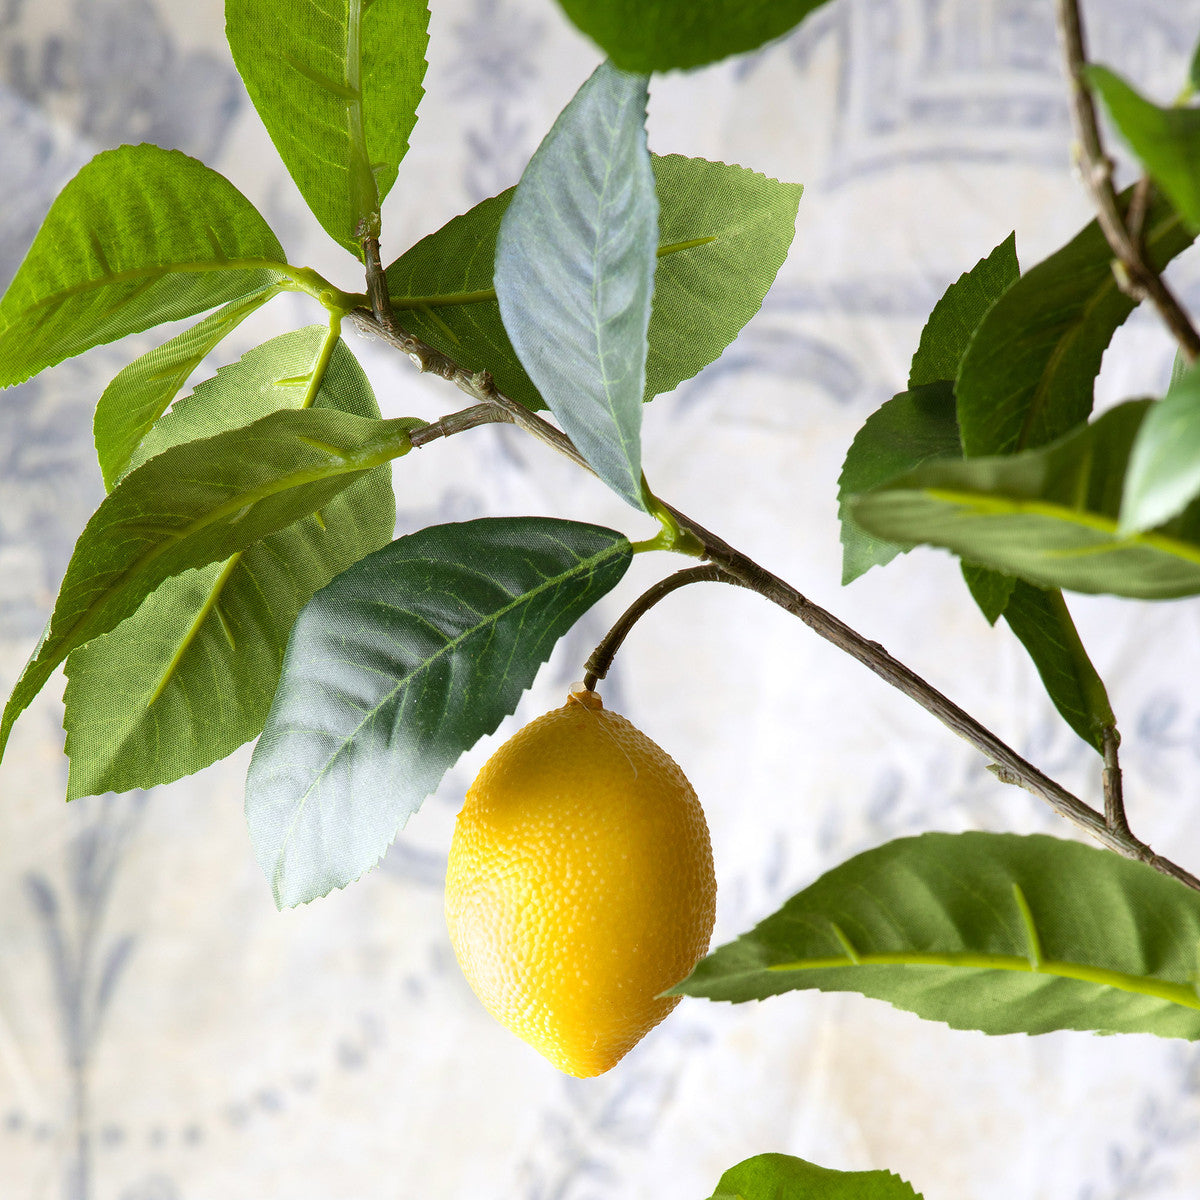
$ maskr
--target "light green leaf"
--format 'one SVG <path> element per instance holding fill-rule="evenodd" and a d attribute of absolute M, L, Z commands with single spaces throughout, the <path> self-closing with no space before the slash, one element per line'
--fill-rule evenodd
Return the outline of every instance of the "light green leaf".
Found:
<path fill-rule="evenodd" d="M 948 548 L 965 559 L 1005 571 L 1042 586 L 1157 600 L 1200 593 L 1200 506 L 1194 504 L 1172 521 L 1149 532 L 1119 536 L 1117 517 L 1130 446 L 1151 402 L 1125 403 L 1052 445 L 1010 456 L 928 463 L 880 488 L 850 500 L 853 519 L 874 535 L 906 545 L 925 543 Z"/>
<path fill-rule="evenodd" d="M 644 401 L 670 390 L 717 358 L 759 308 L 787 254 L 793 235 L 802 187 L 778 182 L 741 167 L 672 155 L 652 156 L 659 210 L 659 243 L 648 342 Z M 391 299 L 405 327 L 470 370 L 490 370 L 500 391 L 533 409 L 544 408 L 542 399 L 517 358 L 502 323 L 493 285 L 496 236 L 514 188 L 479 204 L 413 246 L 387 269 Z"/>
<path fill-rule="evenodd" d="M 810 13 L 823 6 L 826 0 L 709 0 L 699 12 L 694 0 L 559 0 L 565 12 L 580 29 L 594 39 L 617 66 L 629 71 L 647 72 L 699 66 L 754 49 L 788 32 Z"/>
<path fill-rule="evenodd" d="M 509 518 L 430 527 L 399 539 L 345 571 L 314 596 L 299 617 L 287 649 L 282 678 L 247 776 L 246 811 L 254 849 L 280 907 L 301 904 L 348 884 L 376 863 L 396 834 L 458 757 L 510 713 L 561 635 L 625 574 L 632 548 L 622 534 L 590 525 L 540 518 Z"/>
<path fill-rule="evenodd" d="M 226 560 L 166 579 L 125 621 L 68 655 L 65 723 L 70 764 L 68 798 L 166 783 L 207 766 L 260 732 L 274 692 L 288 635 L 299 611 L 315 591 L 349 565 L 391 541 L 396 515 L 388 465 L 377 467 L 327 503 L 319 512 L 276 532 Z M 321 325 L 274 338 L 202 383 L 155 426 L 139 449 L 133 467 L 173 446 L 246 425 L 281 408 L 331 409 L 373 419 L 379 415 L 368 381 L 348 349 Z"/>
<path fill-rule="evenodd" d="M 959 424 L 966 455 L 1007 454 L 1045 444 L 1087 420 L 1092 408 L 1094 383 L 1105 348 L 1135 305 L 1121 292 L 1111 269 L 1112 253 L 1095 221 L 1063 248 L 1025 273 L 987 312 L 964 357 L 956 381 Z M 1158 271 L 1194 241 L 1178 214 L 1161 198 L 1151 202 L 1145 225 L 1146 254 L 1151 266 Z"/>
<path fill-rule="evenodd" d="M 947 288 L 927 320 L 910 367 L 909 389 L 945 380 L 952 383 L 957 377 L 963 357 L 980 323 L 999 298 L 1018 280 L 1020 274 L 1013 233 L 997 246 L 993 251 Z"/>
<path fill-rule="evenodd" d="M 307 0 L 302 4 L 279 4 L 269 0 L 226 0 L 226 31 L 234 61 L 263 123 L 308 205 L 329 235 L 358 256 L 361 238 L 368 232 L 378 236 L 380 206 L 395 180 L 411 134 L 423 89 L 429 13 L 426 0 Z"/>
<path fill-rule="evenodd" d="M 644 508 L 640 433 L 656 255 L 658 207 L 645 130 L 648 78 L 624 73 L 603 62 L 573 97 L 531 159 L 502 219 L 496 247 L 495 286 L 504 327 L 538 392 L 599 477 L 635 508 Z"/>
<path fill-rule="evenodd" d="M 70 651 L 113 629 L 167 578 L 227 558 L 257 541 L 325 507 L 339 493 L 378 466 L 410 450 L 409 431 L 421 423 L 404 417 L 381 422 L 330 410 L 275 412 L 246 427 L 168 449 L 127 474 L 107 496 L 78 539 L 46 633 L 13 689 L 0 722 L 0 754 L 15 720 Z"/>
<path fill-rule="evenodd" d="M 852 442 L 839 477 L 839 511 L 843 549 L 842 584 L 848 584 L 872 567 L 890 562 L 903 548 L 879 539 L 863 530 L 850 516 L 848 497 L 871 489 L 929 459 L 945 456 L 960 457 L 961 452 L 952 385 L 944 381 L 918 386 L 887 401 L 869 417 Z"/>
<path fill-rule="evenodd" d="M 0 388 L 15 384 L 46 368 L 93 347 L 242 298 L 280 281 L 288 271 L 280 244 L 255 208 L 223 176 L 180 152 L 142 144 L 102 152 L 85 165 L 58 196 L 0 304 Z"/>
<path fill-rule="evenodd" d="M 710 1200 L 922 1200 L 909 1184 L 890 1172 L 881 1170 L 845 1172 L 824 1168 L 798 1158 L 769 1152 L 745 1160 L 723 1174 Z"/>
<path fill-rule="evenodd" d="M 207 355 L 242 321 L 279 292 L 275 284 L 225 306 L 167 342 L 130 363 L 110 383 L 99 400 L 93 422 L 95 444 L 106 488 L 110 489 L 129 467 L 131 458 L 147 432 L 165 411 L 187 379 Z"/>
<path fill-rule="evenodd" d="M 1119 529 L 1123 533 L 1143 532 L 1176 516 L 1200 494 L 1200 367 L 1192 366 L 1173 378 L 1167 394 L 1161 402 L 1152 406 L 1138 432 L 1130 458 L 1120 513 Z"/>
<path fill-rule="evenodd" d="M 973 832 L 954 835 L 934 833 L 889 842 L 835 867 L 740 939 L 711 953 L 674 992 L 737 1002 L 803 989 L 857 992 L 958 1029 L 1036 1034 L 1065 1029 L 1200 1039 L 1200 1002 L 1195 977 L 1200 927 L 1200 894 L 1145 865 L 1092 846 L 1045 837 Z"/>
<path fill-rule="evenodd" d="M 1124 80 L 1106 67 L 1092 64 L 1085 69 L 1086 78 L 1102 99 L 1115 125 L 1149 175 L 1194 230 L 1200 229 L 1200 110 L 1181 107 L 1162 108 L 1144 98 Z"/>

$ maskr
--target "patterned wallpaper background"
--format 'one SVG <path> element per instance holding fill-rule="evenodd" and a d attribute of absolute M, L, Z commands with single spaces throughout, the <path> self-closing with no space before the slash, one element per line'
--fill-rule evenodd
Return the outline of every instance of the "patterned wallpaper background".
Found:
<path fill-rule="evenodd" d="M 513 722 L 462 760 L 369 878 L 305 909 L 276 913 L 246 840 L 239 795 L 247 751 L 166 789 L 65 803 L 60 694 L 52 686 L 19 723 L 0 773 L 0 1200 L 603 1200 L 708 1196 L 723 1169 L 757 1152 L 781 1150 L 844 1169 L 891 1167 L 934 1200 L 1184 1200 L 1200 1175 L 1200 1051 L 1184 1043 L 1068 1034 L 997 1039 L 947 1030 L 854 996 L 796 995 L 741 1008 L 689 1000 L 608 1076 L 568 1081 L 485 1016 L 456 969 L 441 918 L 441 886 L 450 828 L 465 787 L 493 745 L 520 722 L 554 705 L 615 613 L 663 567 L 642 558 L 623 587 L 565 640 Z M 659 492 L 890 648 L 1069 786 L 1096 795 L 1092 756 L 1058 720 L 1011 635 L 985 627 L 946 557 L 921 551 L 841 591 L 835 493 L 842 454 L 864 416 L 900 387 L 924 316 L 944 287 L 1016 227 L 1021 263 L 1030 266 L 1089 218 L 1072 170 L 1049 0 L 837 0 L 787 39 L 701 73 L 656 79 L 651 104 L 652 147 L 738 162 L 807 186 L 791 256 L 762 312 L 720 362 L 647 410 L 647 471 Z M 1070 832 L 909 703 L 753 597 L 689 588 L 637 629 L 607 686 L 607 698 L 684 763 L 710 815 L 720 884 L 717 939 L 727 941 L 837 861 L 888 838 L 933 828 Z M 0 284 L 8 283 L 57 189 L 97 150 L 143 139 L 182 149 L 225 172 L 266 214 L 292 257 L 357 290 L 354 263 L 321 236 L 259 126 L 224 48 L 221 0 L 0 0 Z M 598 56 L 547 0 L 434 0 L 427 90 L 411 151 L 385 212 L 385 252 L 393 253 L 511 182 Z M 0 688 L 14 681 L 46 618 L 75 538 L 103 491 L 91 444 L 91 409 L 105 382 L 154 336 L 100 349 L 0 396 Z M 1200 858 L 1193 801 L 1200 789 L 1200 610 L 1193 601 L 1151 606 L 1080 597 L 1072 606 L 1121 717 L 1131 817 L 1143 838 L 1194 869 Z M 597 520 L 646 536 L 617 500 L 511 431 L 486 427 L 398 464 L 399 530 L 492 513 L 542 513 Z M 1087 0 L 1095 53 L 1163 99 L 1174 95 L 1200 21 L 1200 0 Z M 1100 388 L 1108 400 L 1164 386 L 1173 351 L 1151 317 L 1138 313 L 1113 344 Z M 356 338 L 385 413 L 435 417 L 457 399 Z M 222 361 L 314 316 L 294 295 L 253 316 L 221 350 Z M 1190 304 L 1200 306 L 1200 274 L 1184 261 L 1176 278 Z"/>

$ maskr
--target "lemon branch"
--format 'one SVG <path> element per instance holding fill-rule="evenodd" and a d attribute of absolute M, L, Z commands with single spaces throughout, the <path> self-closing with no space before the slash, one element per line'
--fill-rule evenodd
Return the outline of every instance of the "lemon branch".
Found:
<path fill-rule="evenodd" d="M 1146 864 L 1200 892 L 1200 879 L 1157 853 L 1130 832 L 1125 821 L 1109 823 L 1104 813 L 1087 804 L 1019 755 L 985 726 L 884 649 L 805 597 L 802 593 L 666 502 L 659 502 L 685 533 L 699 542 L 705 559 L 723 573 L 719 576 L 756 592 L 787 611 L 925 709 L 988 758 L 999 780 L 1021 786 L 1113 851 Z M 370 312 L 360 307 L 349 314 L 359 329 L 384 340 L 403 352 L 419 370 L 443 376 L 478 403 L 412 434 L 413 448 L 435 438 L 492 421 L 513 423 L 586 470 L 592 470 L 570 439 L 550 422 L 498 391 L 489 372 L 472 372 L 392 322 L 388 328 Z M 1108 775 L 1109 807 L 1113 810 L 1119 776 Z M 1111 752 L 1111 767 L 1116 768 L 1115 743 Z"/>
<path fill-rule="evenodd" d="M 1129 212 L 1122 215 L 1113 181 L 1113 164 L 1103 147 L 1094 105 L 1084 74 L 1087 61 L 1084 31 L 1078 0 L 1057 0 L 1057 20 L 1070 91 L 1070 105 L 1077 142 L 1075 147 L 1081 173 L 1097 210 L 1098 222 L 1115 256 L 1114 271 L 1119 287 L 1135 301 L 1151 300 L 1190 364 L 1200 358 L 1200 337 L 1188 316 L 1161 276 L 1146 261 L 1140 233 L 1150 184 L 1144 179 L 1138 185 Z"/>

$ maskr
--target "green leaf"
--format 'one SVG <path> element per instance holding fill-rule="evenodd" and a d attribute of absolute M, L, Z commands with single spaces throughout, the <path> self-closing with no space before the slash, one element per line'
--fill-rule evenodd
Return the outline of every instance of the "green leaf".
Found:
<path fill-rule="evenodd" d="M 1004 613 L 1012 597 L 1016 581 L 1015 577 L 964 561 L 961 565 L 964 580 L 973 598 L 990 625 L 994 625 Z"/>
<path fill-rule="evenodd" d="M 1138 432 L 1130 458 L 1121 508 L 1119 528 L 1122 533 L 1141 532 L 1161 524 L 1177 515 L 1200 494 L 1200 367 L 1193 366 L 1174 377 L 1163 401 L 1152 406 Z"/>
<path fill-rule="evenodd" d="M 766 1153 L 747 1159 L 725 1172 L 710 1200 L 922 1200 L 909 1184 L 890 1172 L 881 1170 L 844 1172 L 821 1167 L 796 1157 L 774 1153 Z"/>
<path fill-rule="evenodd" d="M 854 438 L 839 477 L 839 510 L 843 556 L 842 584 L 848 584 L 875 565 L 884 565 L 902 551 L 900 546 L 878 539 L 864 530 L 850 517 L 849 497 L 873 488 L 931 458 L 961 456 L 952 385 L 944 381 L 922 385 L 893 397 L 870 416 Z"/>
<path fill-rule="evenodd" d="M 458 757 L 510 713 L 561 635 L 625 574 L 632 548 L 621 534 L 598 527 L 551 519 L 509 518 L 435 526 L 404 537 L 354 565 L 314 596 L 301 614 L 288 645 L 280 684 L 247 777 L 246 813 L 256 854 L 280 907 L 300 904 L 347 885 L 376 863 L 395 835 Z"/>
<path fill-rule="evenodd" d="M 927 320 L 910 368 L 909 388 L 945 379 L 952 388 L 968 346 L 984 317 L 1004 292 L 1018 280 L 1020 272 L 1015 250 L 1015 234 L 1012 234 L 947 289 Z M 995 624 L 1010 599 L 1014 582 L 1011 577 L 970 565 L 964 565 L 963 574 L 969 590 L 990 624 Z M 955 416 L 955 439 L 959 439 L 958 424 Z"/>
<path fill-rule="evenodd" d="M 980 323 L 999 298 L 1018 280 L 1020 274 L 1013 233 L 949 287 L 931 313 L 922 331 L 919 346 L 912 359 L 908 385 L 910 389 L 944 380 L 953 382 L 957 377 L 963 357 Z"/>
<path fill-rule="evenodd" d="M 1198 43 L 1189 62 L 1188 80 L 1193 91 L 1200 91 L 1200 43 Z"/>
<path fill-rule="evenodd" d="M 1106 67 L 1092 64 L 1085 69 L 1086 78 L 1102 99 L 1116 127 L 1155 183 L 1194 230 L 1200 229 L 1200 110 L 1181 107 L 1162 108 L 1144 98 L 1124 80 Z"/>
<path fill-rule="evenodd" d="M 308 0 L 303 4 L 279 4 L 269 0 L 226 0 L 226 30 L 231 52 L 251 98 L 278 151 L 308 205 L 327 232 L 351 252 L 360 255 L 360 240 L 367 231 L 378 236 L 380 206 L 395 180 L 415 124 L 417 106 L 422 96 L 429 13 L 426 0 Z"/>
<path fill-rule="evenodd" d="M 1104 685 L 1086 652 L 1060 590 L 1037 588 L 1021 580 L 1014 580 L 1004 617 L 1033 660 L 1049 696 L 1062 716 L 1078 735 L 1100 753 L 1104 754 L 1104 735 L 1116 722 Z"/>
<path fill-rule="evenodd" d="M 0 755 L 18 716 L 70 651 L 113 629 L 168 577 L 227 558 L 257 541 L 325 507 L 339 493 L 379 465 L 408 452 L 410 430 L 421 423 L 403 417 L 382 422 L 334 411 L 275 412 L 246 427 L 168 449 L 127 474 L 113 489 L 90 520 L 75 547 L 46 633 L 12 692 L 0 722 Z"/>
<path fill-rule="evenodd" d="M 1064 247 L 1023 275 L 985 315 L 963 359 L 956 382 L 959 422 L 965 453 L 970 456 L 1012 453 L 1045 444 L 1085 421 L 1092 410 L 1094 382 L 1106 346 L 1135 305 L 1119 289 L 1111 268 L 1112 254 L 1097 224 L 1093 222 Z M 1157 271 L 1194 240 L 1175 211 L 1161 198 L 1151 202 L 1145 225 L 1146 258 Z"/>
<path fill-rule="evenodd" d="M 147 432 L 163 414 L 187 379 L 207 355 L 242 321 L 279 292 L 279 285 L 273 285 L 225 306 L 187 330 L 129 364 L 110 383 L 99 400 L 93 422 L 95 444 L 106 488 L 110 489 L 129 467 L 131 458 Z"/>
<path fill-rule="evenodd" d="M 271 535 L 226 560 L 166 579 L 125 621 L 68 655 L 65 726 L 70 767 L 68 798 L 166 783 L 207 766 L 260 732 L 275 689 L 289 632 L 303 604 L 340 571 L 391 541 L 396 506 L 386 463 L 365 475 L 314 514 Z M 321 325 L 273 338 L 201 384 L 149 433 L 133 466 L 173 446 L 246 425 L 280 408 L 331 409 L 373 419 L 379 415 L 368 381 L 347 347 Z"/>
<path fill-rule="evenodd" d="M 164 322 L 185 318 L 277 283 L 287 271 L 281 246 L 253 205 L 223 176 L 180 152 L 142 144 L 102 152 L 85 165 L 57 197 L 0 304 L 0 387 L 10 386 L 83 351 Z"/>
<path fill-rule="evenodd" d="M 651 156 L 659 205 L 659 245 L 649 330 L 644 401 L 670 390 L 717 358 L 759 308 L 787 254 L 793 235 L 802 187 L 778 182 L 741 167 L 672 155 Z M 502 323 L 493 285 L 496 236 L 514 189 L 484 201 L 417 243 L 387 269 L 389 291 L 406 327 L 471 370 L 489 370 L 501 392 L 535 410 L 544 407 L 541 397 L 517 358 Z"/>
<path fill-rule="evenodd" d="M 875 536 L 907 545 L 926 543 L 947 548 L 966 559 L 1015 575 L 1042 586 L 1147 599 L 1169 598 L 1200 593 L 1200 505 L 1192 505 L 1176 519 L 1150 532 L 1119 536 L 1117 518 L 1130 447 L 1151 401 L 1125 403 L 1049 446 L 1016 455 L 930 463 L 850 501 L 852 518 Z"/>
<path fill-rule="evenodd" d="M 798 989 L 857 992 L 952 1027 L 997 1034 L 1068 1029 L 1200 1039 L 1200 1003 L 1195 976 L 1200 927 L 1200 896 L 1181 883 L 1110 851 L 1048 837 L 972 832 L 955 835 L 934 833 L 892 841 L 835 867 L 740 939 L 711 953 L 674 992 L 740 1003 Z"/>
<path fill-rule="evenodd" d="M 826 0 L 708 0 L 700 14 L 693 0 L 559 0 L 570 19 L 602 48 L 618 67 L 630 71 L 647 72 L 699 66 L 754 49 L 788 32 L 810 13 L 823 6 Z"/>
<path fill-rule="evenodd" d="M 529 163 L 503 217 L 496 247 L 495 285 L 504 326 L 523 365 L 543 399 L 599 477 L 635 508 L 645 508 L 641 470 L 641 410 L 646 381 L 647 339 L 656 262 L 658 207 L 645 130 L 648 77 L 626 74 L 603 62 L 562 112 Z"/>

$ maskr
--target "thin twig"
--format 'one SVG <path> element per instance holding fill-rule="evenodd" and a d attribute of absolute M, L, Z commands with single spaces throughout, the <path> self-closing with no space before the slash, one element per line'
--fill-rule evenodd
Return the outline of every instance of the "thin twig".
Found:
<path fill-rule="evenodd" d="M 628 634 L 640 618 L 666 596 L 684 586 L 697 582 L 713 581 L 745 586 L 742 581 L 728 575 L 720 566 L 712 563 L 680 570 L 655 584 L 639 597 L 618 620 L 601 641 L 585 665 L 584 689 L 593 691 L 598 681 L 605 678 L 615 656 Z"/>
<path fill-rule="evenodd" d="M 882 646 L 859 633 L 671 505 L 663 503 L 682 531 L 697 539 L 705 557 L 733 579 L 783 608 L 925 709 L 988 758 L 997 767 L 1000 778 L 1020 785 L 1107 847 L 1126 857 L 1143 862 L 1200 892 L 1200 879 L 1158 854 L 1127 830 L 1111 829 L 1102 814 L 1052 780 L 912 670 L 891 656 Z M 419 368 L 442 375 L 483 403 L 495 405 L 504 415 L 499 418 L 516 424 L 553 449 L 590 471 L 589 466 L 566 435 L 535 413 L 500 393 L 488 373 L 471 373 L 410 334 L 385 330 L 369 313 L 360 309 L 350 314 L 359 328 L 399 346 Z"/>
<path fill-rule="evenodd" d="M 1157 271 L 1147 263 L 1140 244 L 1140 220 L 1134 204 L 1128 216 L 1122 214 L 1113 182 L 1113 164 L 1103 148 L 1093 100 L 1084 75 L 1087 59 L 1084 33 L 1078 0 L 1057 0 L 1058 27 L 1068 78 L 1073 123 L 1078 143 L 1079 164 L 1084 181 L 1092 196 L 1101 229 L 1120 266 L 1117 276 L 1119 287 L 1136 300 L 1151 299 L 1190 364 L 1200 358 L 1200 337 L 1187 314 Z"/>
<path fill-rule="evenodd" d="M 385 273 L 381 261 L 379 238 L 369 235 L 362 238 L 363 258 L 366 271 L 367 293 L 372 305 L 373 315 L 380 325 L 387 329 L 397 328 L 396 320 L 393 312 Z"/>
<path fill-rule="evenodd" d="M 1120 736 L 1115 726 L 1109 726 L 1103 732 L 1103 753 L 1104 757 L 1103 784 L 1106 823 L 1109 828 L 1122 835 L 1129 835 L 1130 831 L 1124 807 L 1122 774 L 1119 762 L 1118 748 L 1120 743 Z"/>

